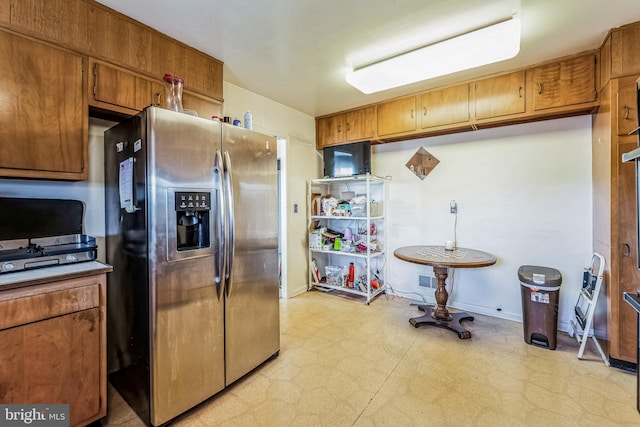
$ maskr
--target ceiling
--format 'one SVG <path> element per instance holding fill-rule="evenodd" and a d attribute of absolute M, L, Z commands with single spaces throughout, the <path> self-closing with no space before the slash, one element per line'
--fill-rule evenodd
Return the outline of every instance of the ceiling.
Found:
<path fill-rule="evenodd" d="M 609 29 L 631 22 L 640 21 L 640 8 L 628 0 L 298 0 L 236 0 L 232 2 L 220 0 L 97 0 L 101 3 L 202 51 L 224 62 L 224 80 L 313 116 L 318 116 L 403 95 L 526 66 L 599 47 Z M 510 60 L 365 96 L 345 82 L 345 74 L 352 69 L 408 50 L 464 33 L 509 17 L 516 12 L 522 23 L 521 53 Z"/>

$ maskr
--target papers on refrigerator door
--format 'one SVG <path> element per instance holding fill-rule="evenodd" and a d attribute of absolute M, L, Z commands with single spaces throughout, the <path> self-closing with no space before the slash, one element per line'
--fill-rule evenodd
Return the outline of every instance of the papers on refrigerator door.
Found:
<path fill-rule="evenodd" d="M 134 159 L 131 157 L 119 163 L 120 164 L 119 171 L 119 185 L 120 205 L 121 209 L 124 209 L 127 213 L 131 213 L 135 212 L 133 197 L 133 167 Z"/>

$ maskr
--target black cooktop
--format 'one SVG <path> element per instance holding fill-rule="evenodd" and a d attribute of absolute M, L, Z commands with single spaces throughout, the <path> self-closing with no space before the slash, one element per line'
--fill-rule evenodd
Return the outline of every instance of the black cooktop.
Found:
<path fill-rule="evenodd" d="M 37 238 L 41 237 L 82 234 L 83 230 L 83 224 L 84 206 L 83 202 L 75 200 L 26 198 L 8 198 L 0 197 L 0 241 Z"/>
<path fill-rule="evenodd" d="M 82 202 L 75 200 L 20 198 L 0 198 L 0 273 L 4 273 L 36 268 L 94 260 L 97 254 L 97 247 L 95 238 L 82 234 L 84 206 Z"/>

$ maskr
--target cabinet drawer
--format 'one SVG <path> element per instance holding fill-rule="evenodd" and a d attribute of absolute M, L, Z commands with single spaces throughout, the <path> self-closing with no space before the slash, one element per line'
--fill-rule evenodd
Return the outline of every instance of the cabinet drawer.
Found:
<path fill-rule="evenodd" d="M 87 286 L 41 293 L 36 295 L 22 297 L 21 292 L 14 292 L 15 298 L 0 299 L 0 330 L 83 310 L 99 306 L 100 297 L 99 284 L 95 283 Z"/>

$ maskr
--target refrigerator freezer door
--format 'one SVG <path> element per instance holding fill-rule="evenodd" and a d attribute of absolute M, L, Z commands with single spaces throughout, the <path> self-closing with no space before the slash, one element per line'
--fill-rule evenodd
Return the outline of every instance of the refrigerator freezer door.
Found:
<path fill-rule="evenodd" d="M 211 224 L 215 223 L 215 216 L 219 214 L 216 192 L 220 190 L 219 174 L 214 166 L 221 132 L 219 123 L 157 108 L 147 108 L 148 160 L 149 233 L 150 311 L 151 424 L 163 424 L 224 388 L 224 299 L 215 282 L 218 236 L 211 236 L 209 248 L 187 251 L 185 257 L 168 257 L 172 252 L 175 256 L 176 208 L 175 193 L 210 193 L 211 207 Z"/>
<path fill-rule="evenodd" d="M 225 286 L 226 294 L 225 320 L 226 384 L 230 384 L 247 373 L 278 352 L 280 347 L 279 328 L 278 227 L 276 142 L 274 138 L 233 126 L 223 125 L 223 151 L 228 154 L 226 168 L 231 180 L 233 199 L 233 238 L 228 244 L 232 246 L 233 260 L 230 275 Z"/>

